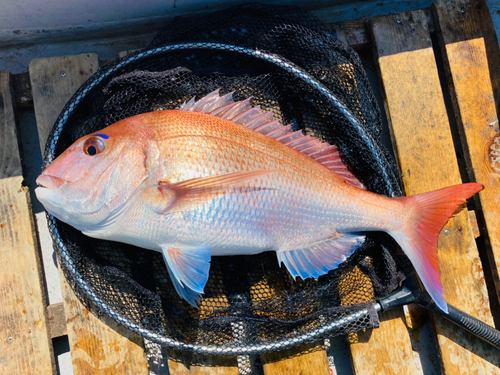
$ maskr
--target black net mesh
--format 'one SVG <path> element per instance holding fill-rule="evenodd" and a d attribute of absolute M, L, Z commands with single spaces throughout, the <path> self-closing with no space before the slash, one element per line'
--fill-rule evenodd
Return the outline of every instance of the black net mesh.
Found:
<path fill-rule="evenodd" d="M 394 196 L 401 194 L 393 163 L 379 144 L 381 122 L 378 108 L 357 54 L 337 40 L 330 30 L 310 14 L 294 7 L 252 5 L 237 7 L 197 19 L 176 19 L 154 39 L 149 49 L 135 53 L 101 69 L 82 86 L 62 112 L 47 142 L 45 166 L 78 138 L 133 115 L 161 109 L 174 109 L 194 96 L 199 98 L 220 87 L 222 94 L 234 91 L 235 101 L 253 96 L 252 103 L 270 111 L 285 124 L 292 123 L 294 128 L 338 146 L 349 168 L 371 191 Z M 199 309 L 193 308 L 178 296 L 171 283 L 161 254 L 124 244 L 92 239 L 50 216 L 50 226 L 64 272 L 80 298 L 93 304 L 129 328 L 161 344 L 208 353 L 244 354 L 281 349 L 316 338 L 357 331 L 375 326 L 378 321 L 369 303 L 388 294 L 396 288 L 407 263 L 389 236 L 378 233 L 370 234 L 366 243 L 341 266 L 316 280 L 294 281 L 284 267 L 279 265 L 274 252 L 250 256 L 213 257 L 210 274 Z"/>

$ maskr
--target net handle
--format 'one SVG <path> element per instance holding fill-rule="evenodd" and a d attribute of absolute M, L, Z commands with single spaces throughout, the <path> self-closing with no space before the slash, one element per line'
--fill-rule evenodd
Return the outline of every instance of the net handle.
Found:
<path fill-rule="evenodd" d="M 453 306 L 448 303 L 448 313 L 444 313 L 435 303 L 426 292 L 420 289 L 411 290 L 407 285 L 388 296 L 378 301 L 376 308 L 379 311 L 401 306 L 412 303 L 416 303 L 421 306 L 435 313 L 439 314 L 450 321 L 493 346 L 500 349 L 500 331 L 490 326 Z"/>

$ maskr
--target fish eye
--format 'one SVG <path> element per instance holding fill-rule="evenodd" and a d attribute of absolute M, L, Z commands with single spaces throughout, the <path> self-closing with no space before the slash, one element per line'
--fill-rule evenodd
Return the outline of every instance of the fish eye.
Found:
<path fill-rule="evenodd" d="M 94 136 L 89 138 L 84 142 L 83 149 L 86 154 L 90 156 L 93 156 L 100 153 L 104 151 L 106 145 L 105 141 L 101 138 L 96 136 Z"/>

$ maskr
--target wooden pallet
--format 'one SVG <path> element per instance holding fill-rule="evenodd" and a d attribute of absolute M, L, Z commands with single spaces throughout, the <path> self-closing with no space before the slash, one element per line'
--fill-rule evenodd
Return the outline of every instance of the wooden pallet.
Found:
<path fill-rule="evenodd" d="M 498 306 L 500 299 L 500 201 L 500 176 L 490 158 L 491 145 L 499 131 L 497 108 L 500 103 L 500 50 L 485 0 L 438 0 L 432 8 L 331 25 L 353 48 L 372 52 L 378 71 L 390 133 L 406 193 L 410 195 L 468 181 L 478 181 L 486 186 L 475 201 L 475 211 L 470 212 L 464 207 L 446 226 L 439 238 L 439 259 L 446 300 L 451 304 L 493 326 L 494 322 L 490 306 Z M 40 257 L 53 249 L 40 249 L 39 239 L 47 234 L 42 224 L 37 226 L 23 181 L 16 112 L 21 107 L 34 107 L 40 144 L 42 151 L 49 132 L 63 106 L 75 91 L 99 66 L 98 55 L 90 53 L 82 55 L 37 59 L 30 64 L 29 79 L 24 75 L 13 76 L 6 72 L 0 72 L 0 295 L 0 374 L 50 374 L 56 372 L 52 339 L 68 335 L 74 374 L 160 374 L 168 366 L 171 374 L 237 374 L 246 371 L 235 357 L 212 357 L 160 349 L 107 318 L 86 309 L 77 299 L 61 274 L 62 302 L 49 305 Z M 348 336 L 352 366 L 354 374 L 470 374 L 500 374 L 500 352 L 438 316 L 431 316 L 435 346 L 439 355 L 434 366 L 422 366 L 429 358 L 418 358 L 417 340 L 430 316 L 421 308 L 413 307 L 395 309 L 381 314 L 381 328 Z M 263 374 L 322 374 L 337 373 L 328 364 L 324 343 L 320 341 L 282 352 L 261 355 Z M 155 349 L 157 354 L 153 361 L 151 354 Z M 482 264 L 477 244 L 483 256 Z M 495 321 L 500 322 L 499 310 Z"/>

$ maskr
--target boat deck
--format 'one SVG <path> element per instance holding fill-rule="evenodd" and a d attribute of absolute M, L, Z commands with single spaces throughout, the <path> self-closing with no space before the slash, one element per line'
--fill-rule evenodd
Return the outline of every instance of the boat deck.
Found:
<path fill-rule="evenodd" d="M 500 351 L 452 324 L 441 316 L 432 314 L 417 306 L 400 307 L 380 313 L 380 328 L 299 346 L 290 350 L 257 356 L 227 357 L 196 355 L 163 348 L 132 333 L 98 311 L 91 311 L 80 303 L 57 266 L 43 210 L 32 193 L 48 134 L 61 110 L 81 84 L 105 62 L 94 51 L 81 54 L 33 59 L 27 73 L 0 72 L 0 257 L 0 337 L 0 373 L 17 374 L 187 374 L 361 374 L 500 374 Z M 500 102 L 500 49 L 486 0 L 438 0 L 429 8 L 329 24 L 341 39 L 360 53 L 387 120 L 386 139 L 397 159 L 406 193 L 411 195 L 469 181 L 481 182 L 486 187 L 467 207 L 463 207 L 445 227 L 439 238 L 439 259 L 446 301 L 493 327 L 500 325 L 500 135 L 497 109 Z"/>

